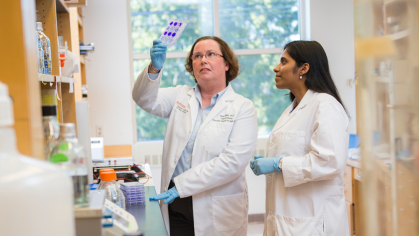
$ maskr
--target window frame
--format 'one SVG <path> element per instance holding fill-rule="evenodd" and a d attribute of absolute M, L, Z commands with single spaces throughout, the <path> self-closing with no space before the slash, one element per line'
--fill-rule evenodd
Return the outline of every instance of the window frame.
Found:
<path fill-rule="evenodd" d="M 310 16 L 309 12 L 310 4 L 310 0 L 298 0 L 299 9 L 298 10 L 298 28 L 301 41 L 302 40 L 308 40 L 310 37 L 310 31 L 309 24 Z M 131 17 L 130 0 L 126 0 L 127 4 L 128 20 L 128 24 L 130 64 L 131 84 L 132 89 L 134 85 L 134 72 L 133 66 L 134 60 L 138 60 L 151 59 L 150 54 L 148 53 L 133 54 L 132 40 Z M 267 49 L 232 49 L 237 56 L 246 55 L 274 54 L 279 54 L 283 52 L 283 48 L 269 48 Z M 219 0 L 212 0 L 213 2 L 214 36 L 220 37 L 219 9 Z M 133 100 L 132 105 L 132 117 L 134 126 L 133 133 L 134 143 L 141 142 L 149 142 L 151 141 L 156 142 L 156 140 L 138 141 L 137 136 L 136 108 L 136 104 Z M 181 58 L 186 58 L 188 53 L 189 52 L 166 52 L 166 59 Z M 258 138 L 266 139 L 265 135 L 259 136 Z"/>

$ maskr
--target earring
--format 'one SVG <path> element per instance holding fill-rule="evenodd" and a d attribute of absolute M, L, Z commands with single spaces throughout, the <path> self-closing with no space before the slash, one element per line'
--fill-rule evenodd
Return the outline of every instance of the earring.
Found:
<path fill-rule="evenodd" d="M 300 75 L 300 79 L 302 79 L 302 75 Z"/>

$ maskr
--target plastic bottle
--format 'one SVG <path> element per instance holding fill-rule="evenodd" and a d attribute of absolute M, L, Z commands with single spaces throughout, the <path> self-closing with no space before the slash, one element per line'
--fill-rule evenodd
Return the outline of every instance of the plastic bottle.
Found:
<path fill-rule="evenodd" d="M 114 172 L 108 171 L 110 172 L 102 172 L 101 175 L 101 180 L 102 178 L 101 184 L 103 184 L 97 188 L 100 189 L 104 189 L 106 193 L 105 196 L 106 198 L 122 208 L 125 209 L 125 198 L 122 192 L 116 183 L 116 172 L 112 171 Z"/>
<path fill-rule="evenodd" d="M 88 193 L 89 189 L 88 180 L 87 174 L 88 172 L 85 154 L 82 147 L 79 143 L 76 137 L 75 126 L 73 123 L 65 123 L 60 125 L 60 134 L 56 146 L 54 147 L 50 157 L 50 162 L 60 165 L 64 172 L 73 179 L 74 203 L 75 208 L 84 207 L 89 206 L 89 197 Z"/>
<path fill-rule="evenodd" d="M 14 123 L 11 98 L 8 95 L 8 90 L 6 85 L 0 82 L 0 175 L 0 189 L 2 189 L 0 196 L 0 235 L 24 236 L 29 235 L 56 236 L 75 236 L 75 227 L 73 201 L 73 193 L 71 179 L 67 177 L 61 169 L 56 166 L 49 163 L 25 156 L 19 153 L 16 147 L 16 137 L 15 132 L 12 126 Z"/>
<path fill-rule="evenodd" d="M 114 172 L 114 169 L 108 168 L 103 168 L 105 169 L 100 169 L 99 172 L 99 176 L 98 174 L 97 178 L 98 176 L 101 181 L 98 186 L 97 189 L 98 189 L 100 188 L 102 184 L 102 180 L 101 175 L 103 172 Z"/>
<path fill-rule="evenodd" d="M 45 58 L 44 51 L 42 45 L 42 41 L 40 37 L 40 35 L 37 31 L 36 36 L 37 34 L 37 55 L 38 73 L 44 73 L 44 56 Z"/>
<path fill-rule="evenodd" d="M 44 74 L 52 74 L 51 55 L 51 50 L 50 41 L 49 39 L 43 32 L 42 22 L 37 22 L 37 25 L 38 37 L 41 41 L 41 44 L 43 48 L 44 52 Z"/>

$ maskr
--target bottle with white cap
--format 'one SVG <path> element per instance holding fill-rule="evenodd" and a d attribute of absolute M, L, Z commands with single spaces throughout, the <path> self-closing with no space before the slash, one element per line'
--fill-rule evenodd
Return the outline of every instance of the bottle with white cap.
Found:
<path fill-rule="evenodd" d="M 13 127 L 14 122 L 12 106 L 12 102 L 8 94 L 8 89 L 6 85 L 0 82 L 0 187 L 1 191 L 0 198 L 0 235 L 24 236 L 29 235 L 56 236 L 75 236 L 75 229 L 72 182 L 69 177 L 65 175 L 62 169 L 50 163 L 25 156 L 19 153 L 16 146 L 16 136 Z"/>

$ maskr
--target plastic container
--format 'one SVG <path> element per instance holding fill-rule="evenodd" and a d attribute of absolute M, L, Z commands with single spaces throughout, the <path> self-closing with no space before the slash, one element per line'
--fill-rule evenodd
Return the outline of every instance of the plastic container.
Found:
<path fill-rule="evenodd" d="M 42 22 L 37 22 L 38 39 L 41 41 L 41 45 L 44 51 L 44 74 L 52 74 L 51 55 L 51 47 L 49 38 L 43 33 L 43 31 Z"/>
<path fill-rule="evenodd" d="M 129 205 L 145 204 L 145 189 L 143 184 L 138 182 L 131 182 L 127 183 L 123 183 L 119 186 L 124 195 L 126 200 L 126 204 Z"/>
<path fill-rule="evenodd" d="M 60 124 L 60 135 L 56 145 L 53 149 L 52 153 L 50 157 L 49 161 L 58 165 L 63 169 L 65 173 L 73 179 L 74 205 L 76 208 L 81 207 L 86 207 L 89 203 L 89 199 L 88 195 L 89 191 L 88 178 L 87 176 L 88 172 L 85 154 L 82 147 L 78 142 L 77 137 L 76 139 L 75 125 L 71 123 Z"/>
<path fill-rule="evenodd" d="M 106 172 L 114 172 L 114 169 L 108 168 L 103 168 L 105 169 L 100 169 L 99 171 L 99 175 L 97 176 L 101 181 L 101 173 Z M 99 189 L 99 188 L 102 184 L 102 182 L 100 182 L 97 188 Z"/>
<path fill-rule="evenodd" d="M 44 73 L 44 57 L 45 59 L 44 50 L 42 45 L 42 41 L 38 32 L 37 30 L 36 34 L 37 42 L 37 55 L 38 73 Z"/>
<path fill-rule="evenodd" d="M 63 236 L 75 236 L 75 223 L 73 203 L 73 192 L 71 180 L 60 168 L 47 162 L 21 155 L 16 148 L 16 136 L 12 126 L 14 122 L 13 116 L 11 99 L 8 95 L 8 91 L 6 86 L 0 82 L 0 175 L 0 189 L 2 189 L 0 196 L 0 235 L 12 235 L 16 236 L 31 235 L 54 236 L 58 235 Z"/>
<path fill-rule="evenodd" d="M 106 193 L 106 198 L 120 207 L 124 209 L 126 208 L 125 205 L 125 198 L 122 192 L 117 185 L 116 180 L 116 173 L 113 171 L 105 172 L 105 171 L 101 173 L 101 184 L 103 184 L 97 188 L 100 189 L 104 189 Z"/>
<path fill-rule="evenodd" d="M 44 89 L 42 90 L 41 91 L 42 111 L 42 115 L 43 117 L 47 117 L 52 116 L 57 117 L 57 103 L 56 90 L 54 89 Z"/>

